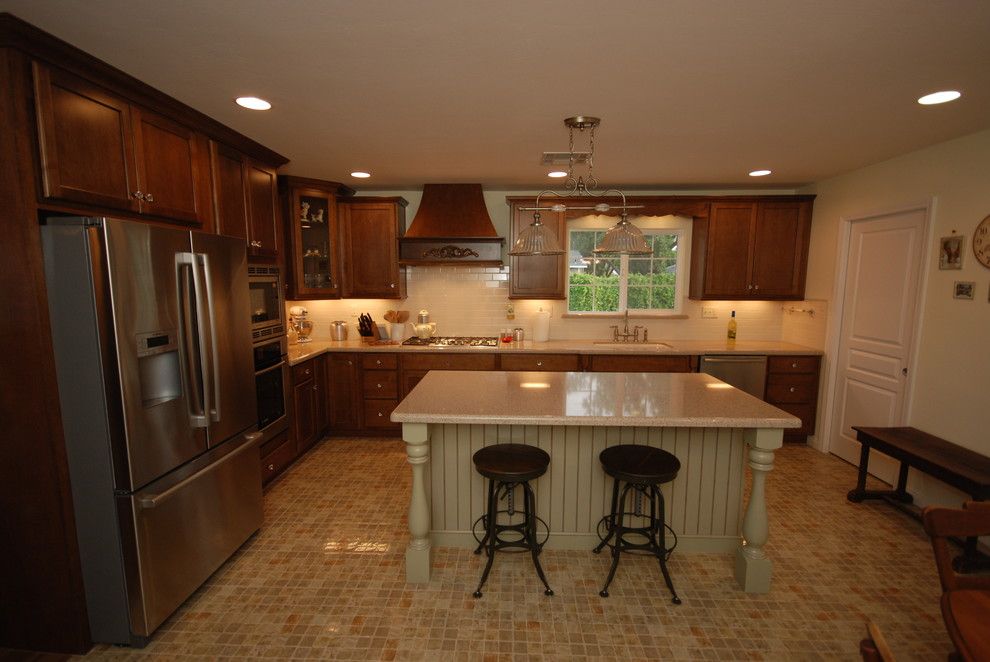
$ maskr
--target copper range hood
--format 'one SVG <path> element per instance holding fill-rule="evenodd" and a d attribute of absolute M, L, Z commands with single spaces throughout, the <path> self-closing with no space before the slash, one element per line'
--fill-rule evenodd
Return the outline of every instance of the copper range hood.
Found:
<path fill-rule="evenodd" d="M 498 236 L 485 205 L 481 184 L 425 184 L 420 205 L 413 221 L 400 242 L 399 263 L 403 265 L 442 265 L 461 264 L 475 266 L 502 266 L 501 254 L 504 238 Z"/>

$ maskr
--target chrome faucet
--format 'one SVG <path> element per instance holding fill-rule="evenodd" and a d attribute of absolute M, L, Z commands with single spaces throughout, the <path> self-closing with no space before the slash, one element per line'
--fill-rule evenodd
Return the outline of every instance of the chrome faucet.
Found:
<path fill-rule="evenodd" d="M 613 342 L 647 342 L 647 330 L 643 327 L 636 324 L 631 332 L 628 325 L 629 318 L 629 312 L 627 308 L 624 313 L 624 320 L 623 331 L 620 332 L 617 325 L 613 325 L 610 327 L 613 331 Z M 643 328 L 643 335 L 642 340 L 639 339 L 639 330 Z"/>

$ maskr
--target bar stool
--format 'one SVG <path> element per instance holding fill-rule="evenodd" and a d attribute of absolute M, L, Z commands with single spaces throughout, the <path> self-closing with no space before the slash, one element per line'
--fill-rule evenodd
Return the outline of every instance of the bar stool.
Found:
<path fill-rule="evenodd" d="M 599 458 L 605 472 L 614 479 L 610 513 L 601 519 L 598 526 L 601 543 L 593 550 L 597 555 L 607 545 L 612 551 L 612 564 L 604 586 L 599 593 L 601 597 L 609 597 L 608 588 L 615 575 L 621 552 L 647 552 L 656 557 L 674 604 L 682 604 L 673 586 L 666 562 L 676 546 L 676 534 L 665 523 L 664 500 L 658 486 L 675 479 L 680 468 L 680 461 L 670 452 L 648 446 L 627 444 L 608 447 L 600 453 Z M 625 519 L 633 516 L 648 519 L 646 526 L 639 527 L 627 525 Z M 634 501 L 633 510 L 626 510 L 626 501 L 631 491 Z M 668 530 L 675 540 L 671 547 L 666 547 L 666 534 Z M 649 502 L 648 516 L 643 508 L 644 496 Z M 626 485 L 619 491 L 622 481 Z M 608 535 L 602 535 L 603 527 Z"/>
<path fill-rule="evenodd" d="M 545 587 L 545 595 L 552 596 L 553 592 L 548 583 L 538 557 L 546 540 L 537 542 L 536 524 L 538 520 L 547 529 L 546 523 L 535 515 L 535 496 L 528 482 L 545 474 L 551 457 L 539 447 L 522 444 L 497 444 L 480 449 L 474 454 L 473 461 L 479 474 L 488 479 L 488 491 L 486 514 L 476 520 L 473 529 L 480 523 L 485 532 L 475 551 L 475 555 L 485 549 L 488 558 L 480 582 L 473 596 L 479 598 L 493 564 L 495 551 L 511 548 L 530 552 L 538 575 Z M 510 518 L 517 513 L 514 503 L 514 490 L 519 485 L 523 490 L 523 520 L 515 524 L 497 524 L 498 515 L 503 514 Z M 498 502 L 504 498 L 508 504 L 505 510 L 498 510 Z"/>

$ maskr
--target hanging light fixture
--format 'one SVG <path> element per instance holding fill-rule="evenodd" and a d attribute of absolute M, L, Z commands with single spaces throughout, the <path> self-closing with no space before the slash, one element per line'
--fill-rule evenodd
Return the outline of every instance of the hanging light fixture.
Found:
<path fill-rule="evenodd" d="M 600 244 L 594 249 L 593 253 L 648 254 L 652 252 L 641 230 L 628 220 L 627 210 L 641 208 L 641 205 L 628 205 L 624 194 L 616 188 L 598 191 L 598 181 L 593 172 L 594 163 L 595 131 L 601 121 L 598 117 L 575 116 L 564 119 L 564 124 L 569 128 L 569 152 L 568 169 L 564 192 L 544 190 L 537 197 L 535 206 L 521 208 L 526 211 L 534 211 L 533 223 L 521 232 L 508 254 L 517 256 L 534 255 L 556 255 L 564 253 L 556 235 L 541 222 L 541 211 L 592 210 L 599 213 L 605 213 L 613 209 L 621 210 L 620 220 L 607 231 Z M 559 203 L 548 206 L 541 206 L 541 199 L 546 195 L 561 197 L 598 197 L 603 198 L 610 194 L 616 194 L 622 198 L 622 205 L 610 205 L 603 202 L 591 206 L 569 205 Z M 587 180 L 582 176 L 574 177 L 575 152 L 574 147 L 574 129 L 582 133 L 587 129 L 590 135 L 590 148 L 587 154 L 588 174 Z"/>

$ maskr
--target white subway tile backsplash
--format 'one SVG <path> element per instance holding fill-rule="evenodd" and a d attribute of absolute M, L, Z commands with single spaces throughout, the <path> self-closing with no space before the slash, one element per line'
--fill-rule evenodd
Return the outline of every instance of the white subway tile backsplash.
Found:
<path fill-rule="evenodd" d="M 495 335 L 503 327 L 522 327 L 531 338 L 532 322 L 540 308 L 551 311 L 550 339 L 595 339 L 608 337 L 615 318 L 582 319 L 562 316 L 566 311 L 566 300 L 514 300 L 515 320 L 506 319 L 509 289 L 509 267 L 436 266 L 407 268 L 407 299 L 403 301 L 385 300 L 337 300 L 289 302 L 306 306 L 315 325 L 313 337 L 324 340 L 329 337 L 330 321 L 345 320 L 351 323 L 350 336 L 357 337 L 357 315 L 365 312 L 381 323 L 386 310 L 408 310 L 412 321 L 420 309 L 428 310 L 442 335 Z M 647 328 L 651 339 L 662 340 L 693 339 L 712 340 L 724 337 L 730 311 L 737 310 L 738 338 L 752 340 L 784 340 L 819 347 L 808 342 L 783 337 L 785 327 L 793 338 L 817 339 L 816 325 L 824 322 L 824 302 L 816 302 L 823 310 L 810 327 L 802 320 L 788 320 L 779 302 L 704 302 L 704 307 L 715 309 L 716 319 L 702 319 L 702 302 L 684 300 L 684 319 L 632 318 L 631 322 Z M 412 333 L 407 327 L 406 337 Z"/>

